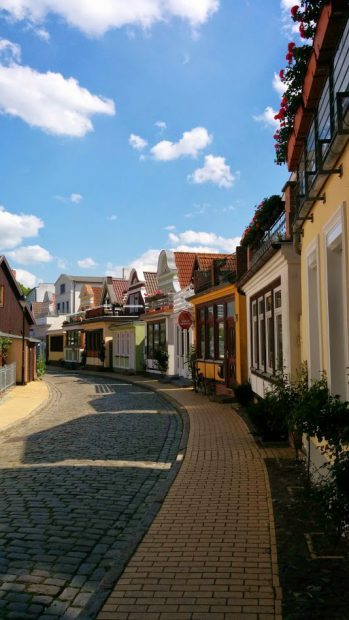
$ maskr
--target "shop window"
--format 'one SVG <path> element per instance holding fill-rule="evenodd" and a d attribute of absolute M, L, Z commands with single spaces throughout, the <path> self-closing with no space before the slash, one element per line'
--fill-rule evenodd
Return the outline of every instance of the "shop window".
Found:
<path fill-rule="evenodd" d="M 148 359 L 153 359 L 154 352 L 157 350 L 166 348 L 166 321 L 161 321 L 156 323 L 147 323 L 147 355 Z"/>

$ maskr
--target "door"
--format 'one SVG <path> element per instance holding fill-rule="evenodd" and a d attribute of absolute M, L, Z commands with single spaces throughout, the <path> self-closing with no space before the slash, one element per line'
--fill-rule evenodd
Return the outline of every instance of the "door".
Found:
<path fill-rule="evenodd" d="M 225 371 L 226 387 L 232 388 L 236 382 L 236 343 L 235 320 L 233 317 L 228 317 L 226 320 L 226 341 L 225 364 Z"/>

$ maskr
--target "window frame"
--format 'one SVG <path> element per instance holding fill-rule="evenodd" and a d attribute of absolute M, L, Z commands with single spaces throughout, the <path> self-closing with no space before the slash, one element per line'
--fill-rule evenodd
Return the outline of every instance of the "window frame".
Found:
<path fill-rule="evenodd" d="M 166 327 L 166 319 L 157 321 L 147 322 L 147 350 L 146 348 L 147 359 L 154 359 L 154 352 L 157 350 L 167 350 Z M 158 337 L 154 338 L 156 334 Z"/>
<path fill-rule="evenodd" d="M 230 296 L 217 299 L 198 305 L 196 309 L 196 346 L 198 359 L 210 361 L 216 361 L 222 363 L 226 358 L 226 343 L 227 339 L 226 326 L 228 318 L 235 320 L 235 294 L 231 294 Z M 224 333 L 223 354 L 220 354 L 219 345 L 219 335 L 222 323 L 224 326 Z M 234 314 L 228 316 L 228 305 L 232 302 L 234 302 L 233 308 Z M 223 306 L 223 314 L 218 313 L 218 306 Z M 213 340 L 210 347 L 210 331 L 213 336 Z M 203 342 L 205 350 L 203 352 Z M 212 311 L 208 310 L 212 307 Z"/>
<path fill-rule="evenodd" d="M 0 285 L 0 308 L 3 308 L 5 304 L 5 289 L 4 285 Z"/>
<path fill-rule="evenodd" d="M 275 317 L 281 316 L 281 325 L 283 330 L 283 321 L 282 317 L 283 305 L 283 299 L 281 283 L 281 276 L 270 283 L 270 284 L 251 296 L 249 304 L 250 310 L 250 349 L 251 355 L 250 364 L 251 372 L 257 374 L 261 373 L 271 377 L 283 368 L 283 345 L 278 352 L 277 333 L 277 323 L 279 319 Z M 275 298 L 278 293 L 281 293 L 281 303 L 280 307 L 276 307 Z M 271 305 L 267 306 L 267 299 L 271 299 Z M 282 360 L 282 364 L 279 368 L 280 354 Z M 270 326 L 274 330 L 270 333 Z M 259 303 L 263 303 L 262 309 Z"/>

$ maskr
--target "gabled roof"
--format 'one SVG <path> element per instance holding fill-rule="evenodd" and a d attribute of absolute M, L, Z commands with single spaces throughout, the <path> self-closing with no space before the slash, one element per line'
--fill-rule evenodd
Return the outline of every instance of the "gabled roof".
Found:
<path fill-rule="evenodd" d="M 158 288 L 157 276 L 156 272 L 144 272 L 144 275 L 145 287 L 147 295 L 150 295 L 154 293 Z"/>
<path fill-rule="evenodd" d="M 187 287 L 190 283 L 192 279 L 193 271 L 196 257 L 196 253 L 184 252 L 175 252 L 174 253 L 177 270 L 178 278 L 181 289 Z"/>
<path fill-rule="evenodd" d="M 80 276 L 70 275 L 62 273 L 63 274 L 60 274 L 55 283 L 56 284 L 61 277 L 64 277 L 69 279 L 72 281 L 84 283 L 97 283 L 102 285 L 104 280 L 104 276 Z"/>
<path fill-rule="evenodd" d="M 200 271 L 207 271 L 211 268 L 213 260 L 226 259 L 226 262 L 222 268 L 223 271 L 236 271 L 236 259 L 235 254 L 201 253 L 187 252 L 175 252 L 174 253 L 178 276 L 178 278 L 181 289 L 186 288 L 191 283 L 196 263 Z"/>
<path fill-rule="evenodd" d="M 107 276 L 104 280 L 100 301 L 101 303 L 104 299 L 107 292 L 111 304 L 123 305 L 125 297 L 128 287 L 128 280 L 121 278 L 114 278 L 111 276 Z"/>
<path fill-rule="evenodd" d="M 17 298 L 18 302 L 26 314 L 30 324 L 35 324 L 35 319 L 27 303 L 26 302 L 18 283 L 15 277 L 14 273 L 9 264 L 5 256 L 0 254 L 0 266 L 4 265 L 6 270 L 8 274 L 8 278 L 10 282 L 14 287 L 15 291 L 17 294 Z"/>

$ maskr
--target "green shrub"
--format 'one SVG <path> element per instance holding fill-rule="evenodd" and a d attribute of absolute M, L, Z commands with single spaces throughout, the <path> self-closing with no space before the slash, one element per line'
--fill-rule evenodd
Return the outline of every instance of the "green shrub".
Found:
<path fill-rule="evenodd" d="M 156 362 L 158 370 L 165 374 L 168 368 L 168 352 L 162 349 L 156 349 L 154 352 L 153 357 Z"/>
<path fill-rule="evenodd" d="M 253 402 L 254 398 L 254 394 L 250 383 L 249 381 L 235 386 L 234 389 L 235 396 L 237 400 L 241 405 L 246 407 L 248 405 Z"/>
<path fill-rule="evenodd" d="M 38 377 L 42 377 L 46 372 L 46 368 L 45 359 L 43 354 L 40 354 L 38 358 L 37 359 L 37 366 L 36 364 L 37 375 Z"/>

